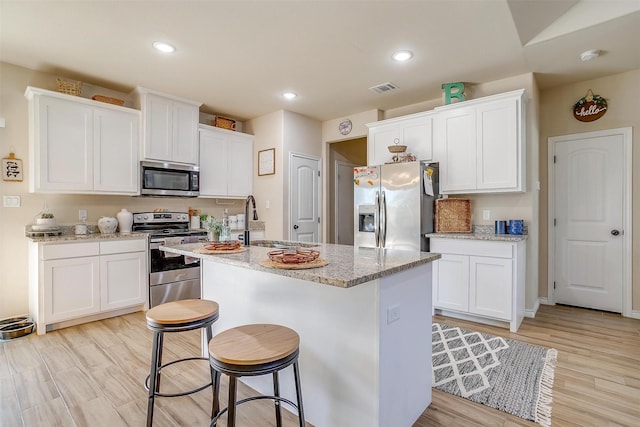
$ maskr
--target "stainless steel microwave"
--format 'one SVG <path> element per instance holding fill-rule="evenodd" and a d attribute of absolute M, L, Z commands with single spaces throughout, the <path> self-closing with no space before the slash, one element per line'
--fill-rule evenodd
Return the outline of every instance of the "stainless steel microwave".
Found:
<path fill-rule="evenodd" d="M 140 194 L 150 196 L 198 197 L 199 193 L 199 166 L 179 164 L 161 162 L 141 161 L 141 185 Z"/>

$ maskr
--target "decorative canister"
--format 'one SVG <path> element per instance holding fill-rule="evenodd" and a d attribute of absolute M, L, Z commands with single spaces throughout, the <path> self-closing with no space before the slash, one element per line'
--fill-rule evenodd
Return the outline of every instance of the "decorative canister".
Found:
<path fill-rule="evenodd" d="M 133 214 L 126 209 L 120 209 L 122 210 L 116 214 L 119 229 L 120 233 L 130 233 L 131 231 L 133 219 Z"/>
<path fill-rule="evenodd" d="M 509 234 L 518 235 L 522 235 L 524 232 L 524 220 L 510 220 L 509 223 L 508 230 Z"/>
<path fill-rule="evenodd" d="M 115 232 L 118 225 L 117 219 L 113 217 L 101 217 L 98 221 L 98 228 L 102 234 L 111 234 Z"/>

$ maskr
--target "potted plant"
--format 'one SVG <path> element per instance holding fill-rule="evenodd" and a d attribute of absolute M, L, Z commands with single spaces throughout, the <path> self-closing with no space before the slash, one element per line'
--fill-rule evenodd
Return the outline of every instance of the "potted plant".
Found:
<path fill-rule="evenodd" d="M 222 230 L 222 222 L 214 217 L 210 215 L 201 215 L 201 224 L 202 228 L 208 230 L 208 240 L 215 241 L 219 239 L 220 234 Z"/>

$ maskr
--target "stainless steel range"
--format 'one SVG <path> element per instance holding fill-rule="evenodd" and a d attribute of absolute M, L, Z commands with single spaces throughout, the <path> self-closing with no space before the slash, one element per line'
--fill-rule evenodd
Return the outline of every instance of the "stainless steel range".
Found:
<path fill-rule="evenodd" d="M 149 302 L 150 308 L 166 302 L 185 299 L 201 297 L 200 278 L 200 264 L 199 259 L 165 252 L 158 249 L 163 245 L 190 243 L 207 240 L 207 231 L 189 230 L 189 213 L 175 212 L 143 212 L 141 213 L 134 213 L 132 231 L 149 233 L 150 237 L 149 252 Z"/>

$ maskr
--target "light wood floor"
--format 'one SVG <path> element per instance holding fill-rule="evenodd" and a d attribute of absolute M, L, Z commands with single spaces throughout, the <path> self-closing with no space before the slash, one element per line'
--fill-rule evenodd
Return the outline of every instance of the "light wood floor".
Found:
<path fill-rule="evenodd" d="M 51 332 L 43 336 L 31 336 L 0 344 L 0 427 L 25 426 L 144 426 L 146 414 L 146 394 L 141 385 L 148 372 L 152 333 L 147 330 L 143 312 Z M 553 426 L 640 426 L 640 320 L 626 319 L 614 314 L 557 306 L 542 306 L 535 319 L 526 319 L 517 334 L 510 334 L 508 330 L 437 316 L 436 321 L 557 349 L 559 353 L 553 390 Z M 434 390 L 432 404 L 413 427 L 440 426 L 533 426 L 537 425 L 484 406 Z M 157 399 L 154 426 L 208 426 L 211 392 L 207 390 L 188 397 Z M 208 377 L 206 362 L 194 362 L 192 366 L 167 369 L 162 388 L 188 386 Z M 165 343 L 165 360 L 199 354 L 199 334 L 195 332 L 168 334 Z M 240 426 L 274 426 L 272 405 L 264 400 L 242 406 L 238 413 Z M 297 426 L 297 419 L 284 410 L 285 426 Z M 245 396 L 252 391 L 241 385 L 240 394 Z"/>

